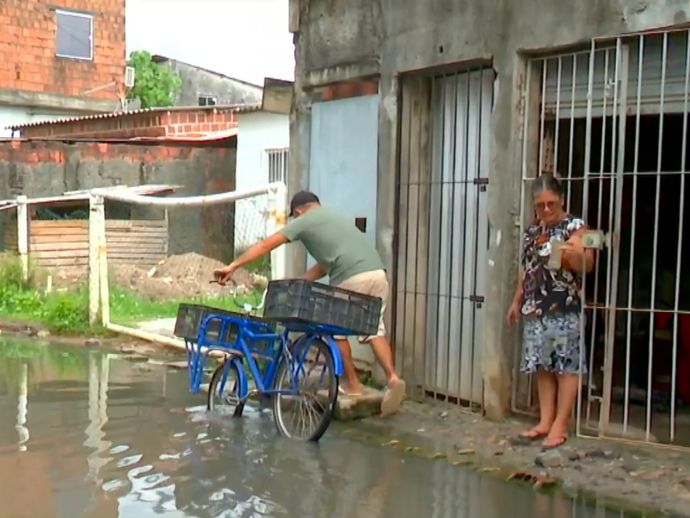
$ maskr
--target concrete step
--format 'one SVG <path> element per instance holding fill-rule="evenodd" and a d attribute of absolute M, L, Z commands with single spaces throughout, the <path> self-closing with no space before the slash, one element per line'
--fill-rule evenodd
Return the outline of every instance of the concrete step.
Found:
<path fill-rule="evenodd" d="M 334 415 L 334 420 L 345 421 L 368 418 L 380 414 L 381 405 L 383 398 L 383 392 L 366 386 L 364 393 L 360 396 L 355 397 L 339 394 L 336 404 Z M 201 385 L 201 393 L 208 394 L 208 384 Z"/>
<path fill-rule="evenodd" d="M 366 386 L 364 393 L 360 396 L 355 397 L 339 394 L 336 405 L 336 408 L 334 416 L 336 420 L 346 421 L 371 417 L 380 414 L 381 405 L 383 398 L 383 392 Z"/>

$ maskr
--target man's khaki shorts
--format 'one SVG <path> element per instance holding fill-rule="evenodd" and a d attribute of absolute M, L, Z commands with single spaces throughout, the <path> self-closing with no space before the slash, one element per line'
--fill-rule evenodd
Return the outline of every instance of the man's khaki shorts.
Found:
<path fill-rule="evenodd" d="M 389 294 L 389 284 L 384 270 L 376 270 L 358 274 L 341 283 L 338 287 L 366 295 L 382 298 L 382 304 L 378 329 L 376 337 L 381 337 L 386 336 L 386 331 L 384 321 L 384 315 Z M 370 336 L 364 341 L 368 341 L 374 336 Z M 335 337 L 339 339 L 345 337 Z"/>

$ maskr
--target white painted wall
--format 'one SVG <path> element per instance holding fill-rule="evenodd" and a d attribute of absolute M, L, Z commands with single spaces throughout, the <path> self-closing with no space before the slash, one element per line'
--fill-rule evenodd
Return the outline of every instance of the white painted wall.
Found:
<path fill-rule="evenodd" d="M 83 113 L 75 112 L 64 112 L 33 108 L 24 106 L 10 106 L 0 105 L 0 138 L 8 138 L 12 136 L 11 130 L 7 129 L 7 126 L 42 121 L 52 121 L 67 117 L 83 115 Z"/>
<path fill-rule="evenodd" d="M 247 189 L 268 183 L 268 171 L 266 157 L 266 150 L 289 148 L 289 116 L 262 112 L 239 113 L 238 118 L 239 129 L 238 133 L 236 175 L 236 189 Z M 236 205 L 235 220 L 235 250 L 242 250 L 266 236 L 265 197 L 239 201 Z"/>

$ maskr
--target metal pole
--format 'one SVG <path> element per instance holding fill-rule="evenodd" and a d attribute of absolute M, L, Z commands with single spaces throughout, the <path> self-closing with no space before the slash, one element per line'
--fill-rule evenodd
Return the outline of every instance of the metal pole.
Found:
<path fill-rule="evenodd" d="M 645 437 L 648 442 L 651 436 L 652 410 L 653 370 L 653 350 L 656 303 L 656 275 L 658 254 L 659 222 L 661 177 L 663 150 L 664 110 L 668 48 L 668 33 L 664 33 L 663 37 L 662 58 L 662 73 L 660 90 L 659 113 L 659 128 L 658 143 L 656 189 L 652 261 L 651 307 L 652 311 L 650 316 L 649 333 L 647 396 Z"/>
<path fill-rule="evenodd" d="M 609 307 L 607 337 L 604 364 L 604 382 L 602 398 L 600 421 L 600 432 L 605 434 L 608 428 L 610 417 L 614 350 L 616 311 L 618 288 L 618 274 L 620 262 L 620 235 L 621 229 L 624 169 L 627 110 L 628 68 L 629 49 L 628 45 L 622 46 L 619 38 L 616 49 L 616 91 L 620 82 L 620 93 L 616 101 L 615 109 L 619 118 L 618 125 L 618 136 L 612 133 L 612 140 L 617 139 L 616 175 L 615 182 L 616 192 L 615 200 L 615 215 L 610 246 L 610 254 L 611 266 L 608 277 L 610 278 L 608 303 Z M 612 205 L 609 209 L 610 215 L 614 209 Z M 612 195 L 614 185 L 610 186 Z M 612 152 L 612 162 L 614 156 Z"/>
<path fill-rule="evenodd" d="M 99 211 L 98 205 L 103 206 L 103 198 L 92 194 L 89 197 L 89 261 L 88 265 L 89 307 L 89 321 L 90 325 L 94 325 L 97 321 L 100 307 L 100 289 L 99 285 L 100 277 L 99 250 L 100 243 L 98 233 L 98 224 L 97 220 Z"/>
<path fill-rule="evenodd" d="M 676 388 L 677 374 L 678 330 L 681 266 L 682 262 L 685 203 L 685 185 L 687 150 L 688 122 L 688 96 L 690 84 L 690 30 L 686 35 L 686 68 L 684 88 L 683 131 L 682 143 L 679 206 L 679 221 L 678 242 L 675 289 L 673 342 L 672 365 L 670 427 L 670 443 L 675 441 Z"/>
<path fill-rule="evenodd" d="M 281 183 L 275 183 L 269 191 L 269 219 L 268 223 L 269 229 L 269 235 L 277 232 L 284 227 L 287 221 L 287 188 L 285 184 Z M 286 276 L 287 266 L 287 256 L 285 247 L 280 247 L 271 253 L 271 274 L 273 279 L 281 279 Z"/>
<path fill-rule="evenodd" d="M 24 194 L 16 197 L 17 209 L 17 226 L 18 250 L 22 271 L 23 280 L 28 280 L 29 264 L 28 258 L 29 248 L 29 231 L 28 200 Z"/>

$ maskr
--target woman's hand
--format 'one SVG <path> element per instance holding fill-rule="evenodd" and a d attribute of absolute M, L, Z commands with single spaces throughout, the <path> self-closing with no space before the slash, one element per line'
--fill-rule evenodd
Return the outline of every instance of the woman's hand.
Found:
<path fill-rule="evenodd" d="M 518 322 L 521 313 L 520 308 L 520 300 L 514 300 L 511 304 L 506 316 L 506 321 L 509 327 Z"/>
<path fill-rule="evenodd" d="M 565 270 L 571 270 L 583 273 L 591 271 L 594 258 L 592 250 L 586 249 L 584 246 L 582 233 L 578 232 L 570 237 L 567 242 L 563 244 L 561 248 L 562 256 L 562 268 Z"/>

